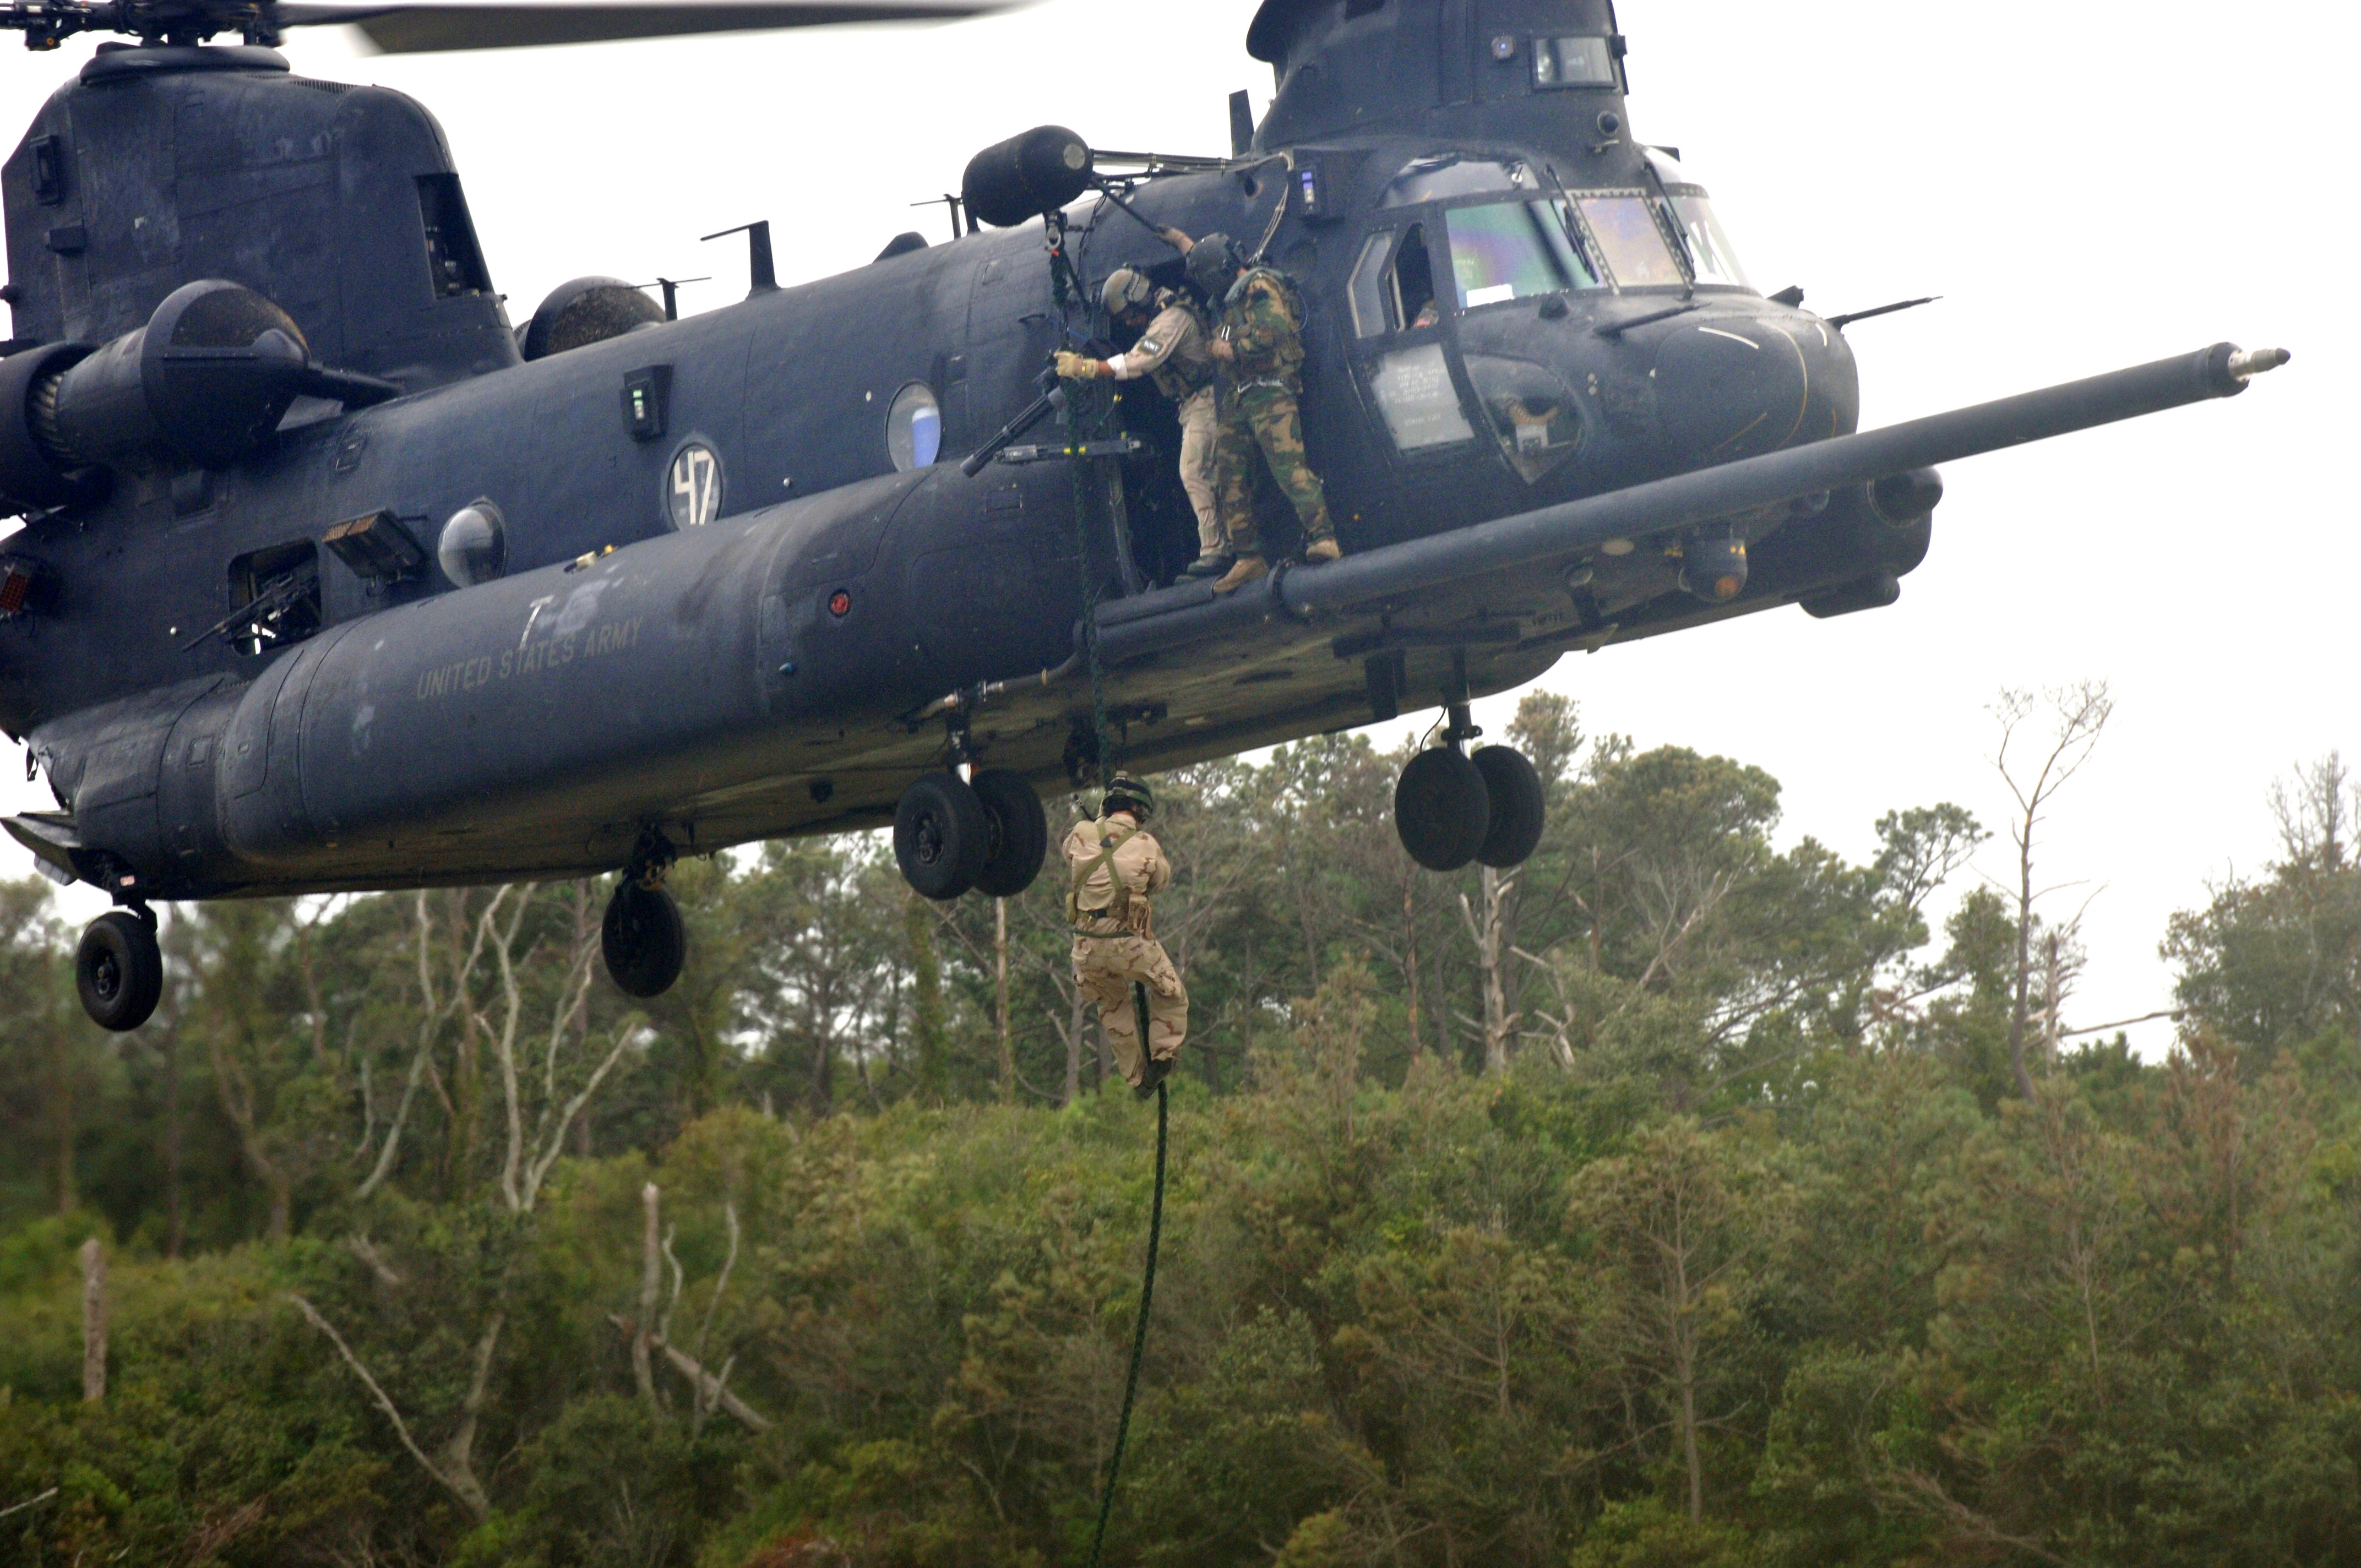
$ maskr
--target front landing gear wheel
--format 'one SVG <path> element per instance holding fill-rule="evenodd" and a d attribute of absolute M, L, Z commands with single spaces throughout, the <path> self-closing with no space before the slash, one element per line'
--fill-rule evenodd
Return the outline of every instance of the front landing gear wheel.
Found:
<path fill-rule="evenodd" d="M 1477 750 L 1469 759 L 1484 781 L 1488 805 L 1488 827 L 1475 858 L 1483 865 L 1505 871 L 1523 863 L 1537 848 L 1545 822 L 1545 794 L 1537 770 L 1524 755 L 1510 747 L 1495 745 Z"/>
<path fill-rule="evenodd" d="M 986 868 L 991 850 L 991 827 L 983 803 L 968 784 L 950 773 L 928 773 L 918 778 L 906 790 L 895 810 L 894 839 L 896 860 L 907 883 L 924 897 L 941 902 L 953 901 L 975 885 Z"/>
<path fill-rule="evenodd" d="M 152 914 L 143 910 L 115 910 L 96 919 L 85 931 L 77 948 L 75 966 L 78 995 L 87 1014 L 101 1027 L 118 1034 L 136 1030 L 150 1018 L 160 998 L 163 979 L 162 963 Z"/>
<path fill-rule="evenodd" d="M 983 866 L 974 883 L 975 889 L 995 898 L 1017 897 L 1030 886 L 1041 872 L 1048 850 L 1049 828 L 1045 809 L 1034 789 L 1022 774 L 1011 770 L 988 770 L 976 773 L 972 787 L 986 817 L 989 828 L 989 848 Z"/>
<path fill-rule="evenodd" d="M 1485 777 L 1474 762 L 1455 750 L 1446 747 L 1422 751 L 1406 766 L 1398 784 L 1395 798 L 1395 826 L 1406 851 L 1422 866 L 1435 872 L 1453 872 L 1466 866 L 1484 846 L 1489 827 L 1489 806 Z"/>
<path fill-rule="evenodd" d="M 652 999 L 670 990 L 683 970 L 686 954 L 686 931 L 675 900 L 662 886 L 647 886 L 627 872 L 612 895 L 601 926 L 602 958 L 618 989 L 637 999 Z"/>

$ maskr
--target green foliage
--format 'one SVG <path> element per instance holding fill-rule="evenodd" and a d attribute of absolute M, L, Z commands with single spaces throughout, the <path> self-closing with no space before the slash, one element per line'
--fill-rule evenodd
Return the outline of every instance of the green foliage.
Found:
<path fill-rule="evenodd" d="M 2333 759 L 2281 801 L 2282 857 L 2173 923 L 2184 1028 L 2163 1062 L 2111 1041 L 2045 1055 L 2021 1099 L 2006 1058 L 2019 935 L 2009 905 L 1982 889 L 1938 901 L 1982 830 L 1951 805 L 1888 813 L 1870 864 L 1777 838 L 1777 783 L 1733 760 L 1583 738 L 1570 702 L 1532 697 L 1512 729 L 1544 773 L 1552 826 L 1520 872 L 1434 879 L 1408 867 L 1388 817 L 1397 758 L 1342 735 L 1164 776 L 1157 828 L 1177 867 L 1156 918 L 1191 990 L 1195 1050 L 1174 1102 L 1165 1255 L 1107 1561 L 1156 1567 L 1783 1568 L 1789 1564 L 2347 1563 L 2361 1538 L 2361 1037 L 2350 791 Z M 0 889 L 0 1562 L 518 1565 L 547 1568 L 1045 1568 L 1083 1561 L 1115 1430 L 1150 1192 L 1149 1114 L 1107 1077 L 1073 997 L 1054 876 L 1003 909 L 910 900 L 877 842 L 852 839 L 676 866 L 693 963 L 674 994 L 636 1007 L 598 979 L 594 884 L 207 907 L 169 924 L 172 988 L 156 1025 L 116 1042 L 74 1019 L 46 889 Z M 107 1387 L 85 1403 L 80 1245 L 96 1236 L 110 1256 Z"/>

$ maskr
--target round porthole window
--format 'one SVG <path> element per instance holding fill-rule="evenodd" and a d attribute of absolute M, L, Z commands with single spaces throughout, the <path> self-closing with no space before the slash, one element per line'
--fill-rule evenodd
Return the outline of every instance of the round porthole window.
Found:
<path fill-rule="evenodd" d="M 706 526 L 719 517 L 723 498 L 723 474 L 718 453 L 701 441 L 684 442 L 669 465 L 665 480 L 664 499 L 667 518 L 675 530 Z"/>
<path fill-rule="evenodd" d="M 941 412 L 935 393 L 924 383 L 910 383 L 896 393 L 888 413 L 886 433 L 889 454 L 896 471 L 906 471 L 934 464 L 939 455 L 941 443 Z"/>
<path fill-rule="evenodd" d="M 504 524 L 500 510 L 490 500 L 478 499 L 456 512 L 445 521 L 437 542 L 437 561 L 445 576 L 456 586 L 464 587 L 496 579 L 504 575 L 506 565 Z"/>

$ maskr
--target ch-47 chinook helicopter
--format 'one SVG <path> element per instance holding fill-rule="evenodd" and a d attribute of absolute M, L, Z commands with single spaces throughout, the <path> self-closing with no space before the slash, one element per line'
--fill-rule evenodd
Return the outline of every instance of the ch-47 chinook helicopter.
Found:
<path fill-rule="evenodd" d="M 2238 391 L 2286 355 L 2227 345 L 1860 434 L 1847 322 L 1754 290 L 1676 153 L 1633 139 L 1611 0 L 1266 0 L 1246 41 L 1279 85 L 1259 127 L 1235 95 L 1228 158 L 1106 153 L 1048 126 L 977 155 L 947 245 L 903 235 L 857 272 L 781 289 L 758 227 L 745 301 L 682 321 L 613 279 L 566 284 L 515 331 L 493 289 L 440 127 L 401 93 L 298 78 L 269 46 L 296 24 L 359 21 L 383 49 L 458 49 L 984 11 L 996 5 L 259 5 L 248 0 L 16 0 L 0 16 L 37 49 L 88 28 L 125 32 L 50 99 L 1 173 L 16 334 L 0 361 L 0 498 L 27 522 L 0 546 L 0 723 L 46 774 L 60 808 L 5 822 L 49 873 L 113 894 L 77 956 L 81 998 L 100 1025 L 136 1028 L 159 997 L 152 901 L 382 889 L 619 871 L 604 957 L 624 991 L 652 996 L 677 976 L 685 944 L 661 872 L 678 853 L 892 823 L 905 875 L 930 897 L 1023 890 L 1045 860 L 1043 790 L 1079 786 L 1116 740 L 1128 766 L 1168 767 L 1435 706 L 1448 720 L 1405 772 L 1396 805 L 1405 847 L 1430 868 L 1521 861 L 1542 830 L 1532 768 L 1505 747 L 1470 751 L 1469 700 L 1532 680 L 1561 656 L 1794 603 L 1819 617 L 1885 607 L 1927 550 L 1940 462 Z M 1042 379 L 1054 350 L 1112 336 L 1096 284 L 1120 264 L 1183 282 L 1160 225 L 1225 236 L 1293 277 L 1306 303 L 1305 433 L 1348 553 L 1220 596 L 1175 574 L 1195 551 L 1164 404 Z M 1283 544 L 1295 525 L 1274 498 L 1266 523 Z"/>

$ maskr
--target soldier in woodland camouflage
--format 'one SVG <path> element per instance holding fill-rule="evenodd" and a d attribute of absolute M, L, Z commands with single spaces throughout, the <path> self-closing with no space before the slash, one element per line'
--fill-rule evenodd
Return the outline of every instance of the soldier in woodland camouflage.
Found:
<path fill-rule="evenodd" d="M 1309 466 L 1303 446 L 1300 404 L 1303 359 L 1301 299 L 1287 275 L 1265 265 L 1242 266 L 1224 236 L 1210 236 L 1185 247 L 1191 280 L 1218 314 L 1210 350 L 1220 367 L 1215 469 L 1217 501 L 1235 565 L 1213 587 L 1226 593 L 1268 574 L 1252 510 L 1253 467 L 1257 452 L 1293 507 L 1302 529 L 1307 563 L 1333 561 L 1341 555 L 1321 480 Z"/>
<path fill-rule="evenodd" d="M 1153 811 L 1153 795 L 1144 782 L 1118 773 L 1104 798 L 1099 820 L 1077 822 L 1061 847 L 1071 875 L 1066 916 L 1075 934 L 1072 959 L 1075 981 L 1083 996 L 1097 1007 L 1119 1070 L 1143 1099 L 1171 1072 L 1186 1036 L 1188 998 L 1175 969 L 1153 931 L 1148 900 L 1170 883 L 1171 868 L 1156 840 L 1140 825 Z M 1143 1045 L 1136 986 L 1145 992 L 1146 1039 Z"/>
<path fill-rule="evenodd" d="M 1072 379 L 1107 377 L 1125 381 L 1147 376 L 1176 406 L 1180 428 L 1180 477 L 1197 519 L 1201 553 L 1184 574 L 1191 576 L 1219 576 L 1224 565 L 1224 534 L 1215 497 L 1214 453 L 1217 431 L 1215 368 L 1204 323 L 1191 302 L 1176 291 L 1158 288 L 1147 276 L 1130 268 L 1122 268 L 1106 279 L 1102 301 L 1112 319 L 1138 335 L 1131 350 L 1104 360 L 1063 351 L 1057 356 L 1057 374 Z"/>

